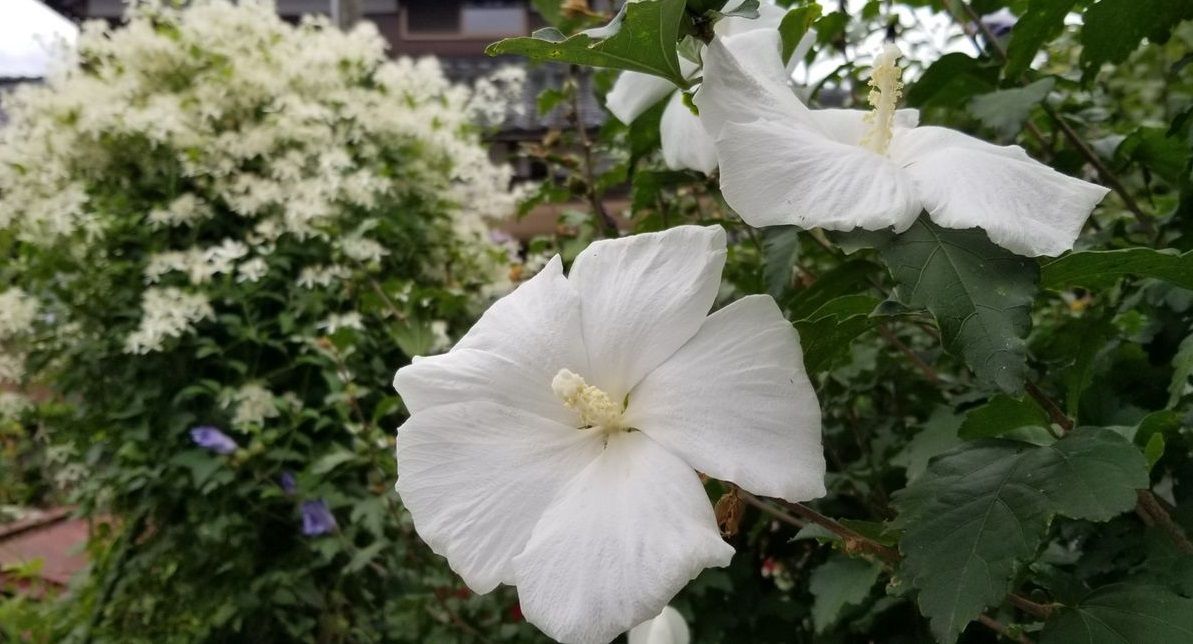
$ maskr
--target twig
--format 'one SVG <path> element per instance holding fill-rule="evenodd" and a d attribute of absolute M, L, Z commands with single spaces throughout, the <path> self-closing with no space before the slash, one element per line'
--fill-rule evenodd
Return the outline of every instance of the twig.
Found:
<path fill-rule="evenodd" d="M 934 369 L 921 358 L 909 347 L 904 343 L 888 328 L 886 324 L 880 324 L 877 328 L 880 335 L 903 353 L 932 383 L 939 384 L 941 379 Z"/>
<path fill-rule="evenodd" d="M 1063 433 L 1067 433 L 1073 429 L 1074 423 L 1064 412 L 1055 401 L 1054 401 L 1033 382 L 1028 381 L 1025 386 L 1027 392 L 1049 415 L 1051 421 L 1060 427 Z"/>
<path fill-rule="evenodd" d="M 585 194 L 605 236 L 612 237 L 618 237 L 618 224 L 607 211 L 597 189 L 593 156 L 593 144 L 587 133 L 587 127 L 583 120 L 580 106 L 579 67 L 573 64 L 569 69 L 570 97 L 570 110 L 569 119 L 577 134 L 583 153 L 583 167 L 585 187 Z"/>
<path fill-rule="evenodd" d="M 1031 644 L 1032 641 L 1022 633 L 1013 634 L 1009 628 L 1000 622 L 992 618 L 985 614 L 981 614 L 978 618 L 979 622 L 1003 636 L 1021 643 L 1022 644 Z"/>
<path fill-rule="evenodd" d="M 1193 555 L 1193 544 L 1180 525 L 1175 522 L 1168 512 L 1150 490 L 1137 490 L 1138 506 L 1145 515 L 1151 518 L 1155 525 L 1165 532 L 1180 552 L 1187 555 Z"/>

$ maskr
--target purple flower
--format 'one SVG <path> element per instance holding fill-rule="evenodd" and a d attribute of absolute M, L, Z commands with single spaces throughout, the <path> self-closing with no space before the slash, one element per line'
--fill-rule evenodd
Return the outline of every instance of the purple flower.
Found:
<path fill-rule="evenodd" d="M 337 525 L 335 518 L 323 500 L 305 501 L 301 504 L 301 509 L 303 524 L 303 534 L 307 536 L 315 536 L 325 534 L 336 529 Z"/>
<path fill-rule="evenodd" d="M 288 495 L 293 495 L 296 491 L 296 479 L 294 473 L 288 470 L 282 472 L 279 477 L 279 483 L 284 492 Z"/>
<path fill-rule="evenodd" d="M 193 441 L 196 445 L 220 454 L 229 454 L 235 451 L 239 448 L 238 444 L 230 437 L 217 428 L 212 426 L 201 426 L 190 429 L 190 434 Z"/>
<path fill-rule="evenodd" d="M 999 11 L 983 17 L 980 21 L 992 35 L 998 38 L 1005 36 L 1011 32 L 1017 21 L 1017 17 L 1004 7 Z"/>

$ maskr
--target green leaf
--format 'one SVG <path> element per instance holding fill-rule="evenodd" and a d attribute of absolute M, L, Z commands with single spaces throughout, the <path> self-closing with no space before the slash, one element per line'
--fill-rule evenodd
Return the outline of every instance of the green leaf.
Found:
<path fill-rule="evenodd" d="M 1084 251 L 1072 252 L 1044 265 L 1041 270 L 1041 283 L 1044 287 L 1056 290 L 1077 286 L 1096 290 L 1114 285 L 1121 278 L 1131 275 L 1164 279 L 1184 288 L 1193 289 L 1193 252 L 1182 254 L 1170 249 L 1160 250 L 1141 247 L 1106 251 Z"/>
<path fill-rule="evenodd" d="M 1193 642 L 1193 600 L 1178 595 L 1161 586 L 1117 584 L 1096 590 L 1080 601 L 1077 606 L 1065 609 L 1047 623 L 1042 633 L 1041 644 L 1116 644 Z"/>
<path fill-rule="evenodd" d="M 785 62 L 789 60 L 812 25 L 821 16 L 821 7 L 817 4 L 812 4 L 793 9 L 786 14 L 780 23 L 779 30 L 782 42 L 782 58 Z"/>
<path fill-rule="evenodd" d="M 339 466 L 356 458 L 356 455 L 352 452 L 344 450 L 338 450 L 326 454 L 313 464 L 311 468 L 311 472 L 316 475 L 323 475 L 330 472 Z"/>
<path fill-rule="evenodd" d="M 763 244 L 764 261 L 763 274 L 768 293 L 778 301 L 791 287 L 792 270 L 800 249 L 800 229 L 795 226 L 770 227 L 764 231 Z"/>
<path fill-rule="evenodd" d="M 899 547 L 905 555 L 900 572 L 919 593 L 919 608 L 930 620 L 932 631 L 941 642 L 953 642 L 970 621 L 986 608 L 1004 600 L 1023 561 L 1031 557 L 1039 547 L 1054 513 L 1077 519 L 1104 520 L 1134 507 L 1136 489 L 1148 485 L 1146 461 L 1125 439 L 1110 430 L 1078 429 L 1050 446 L 1033 446 L 1009 441 L 990 439 L 971 442 L 932 461 L 923 476 L 893 497 L 899 516 L 894 524 L 905 531 Z"/>
<path fill-rule="evenodd" d="M 1026 347 L 1024 339 L 1030 327 L 1030 308 L 1036 292 L 1037 267 L 1035 263 L 996 246 L 978 229 L 959 230 L 942 228 L 923 216 L 904 233 L 897 235 L 889 233 L 879 242 L 878 249 L 897 285 L 893 296 L 908 307 L 927 308 L 936 319 L 941 331 L 944 349 L 962 357 L 980 380 L 1013 395 L 1022 391 L 1026 370 Z"/>
<path fill-rule="evenodd" d="M 1067 416 L 1078 418 L 1083 394 L 1093 381 L 1097 369 L 1111 342 L 1118 334 L 1118 329 L 1107 318 L 1088 314 L 1069 321 L 1053 329 L 1045 347 L 1046 359 L 1054 365 L 1054 373 L 1058 373 L 1065 388 L 1065 405 Z"/>
<path fill-rule="evenodd" d="M 973 97 L 996 90 L 997 69 L 980 60 L 955 52 L 942 56 L 926 69 L 922 76 L 907 89 L 907 102 L 909 107 L 924 108 L 934 107 L 953 108 L 961 107 Z"/>
<path fill-rule="evenodd" d="M 961 425 L 959 434 L 963 439 L 991 438 L 1006 434 L 1018 429 L 1028 427 L 1048 427 L 1050 423 L 1047 413 L 1043 410 L 1031 399 L 1021 400 L 1000 394 L 985 404 L 970 411 Z"/>
<path fill-rule="evenodd" d="M 860 604 L 867 598 L 881 571 L 881 566 L 874 562 L 851 558 L 839 554 L 835 554 L 811 573 L 809 589 L 813 596 L 812 617 L 816 633 L 823 633 L 837 621 L 841 612 L 846 606 Z"/>
<path fill-rule="evenodd" d="M 1034 82 L 1024 87 L 996 91 L 974 97 L 969 103 L 969 111 L 986 126 L 998 131 L 1001 136 L 1008 139 L 1012 138 L 1020 132 L 1035 106 L 1045 99 L 1055 86 L 1055 79 L 1048 77 Z"/>
<path fill-rule="evenodd" d="M 1100 0 L 1085 10 L 1080 40 L 1082 46 L 1080 63 L 1085 80 L 1093 78 L 1105 63 L 1121 63 L 1147 38 L 1156 43 L 1167 41 L 1173 27 L 1180 22 L 1193 17 L 1193 4 L 1185 0 Z"/>
<path fill-rule="evenodd" d="M 963 421 L 962 417 L 954 413 L 950 407 L 938 406 L 924 423 L 922 429 L 910 440 L 906 446 L 890 460 L 893 465 L 905 468 L 908 481 L 912 482 L 919 478 L 927 468 L 930 459 L 954 448 L 962 442 L 958 435 L 958 431 Z"/>
<path fill-rule="evenodd" d="M 1017 79 L 1027 70 L 1042 45 L 1060 34 L 1064 27 L 1064 19 L 1076 3 L 1076 0 L 1030 0 L 1027 9 L 1015 25 L 1007 49 L 1007 59 L 1004 69 L 1004 78 Z"/>
<path fill-rule="evenodd" d="M 681 21 L 684 16 L 685 0 L 645 0 L 638 2 L 626 3 L 616 17 L 605 27 L 584 31 L 566 38 L 555 29 L 538 30 L 533 36 L 504 39 L 485 48 L 489 56 L 509 54 L 523 55 L 533 60 L 574 64 L 636 71 L 662 77 L 682 87 L 689 85 L 680 70 L 676 48 Z"/>
<path fill-rule="evenodd" d="M 868 285 L 868 280 L 882 268 L 878 265 L 867 260 L 850 260 L 820 275 L 813 284 L 798 291 L 791 299 L 790 307 L 791 319 L 798 320 L 806 319 L 832 299 L 864 290 Z"/>
<path fill-rule="evenodd" d="M 1134 161 L 1146 167 L 1171 185 L 1180 186 L 1189 176 L 1190 148 L 1182 136 L 1168 133 L 1167 128 L 1151 127 L 1144 126 L 1138 128 L 1122 141 L 1115 151 L 1116 158 L 1121 162 Z"/>
<path fill-rule="evenodd" d="M 877 325 L 881 321 L 868 315 L 879 304 L 878 299 L 863 295 L 855 295 L 838 298 L 827 303 L 807 318 L 794 323 L 800 335 L 805 367 L 809 373 L 814 374 L 828 370 L 832 365 L 848 348 L 854 339 Z"/>
<path fill-rule="evenodd" d="M 1173 359 L 1174 372 L 1169 389 L 1169 398 L 1167 407 L 1171 409 L 1177 406 L 1184 394 L 1186 388 L 1193 373 L 1193 334 L 1189 334 L 1181 343 L 1176 354 Z"/>

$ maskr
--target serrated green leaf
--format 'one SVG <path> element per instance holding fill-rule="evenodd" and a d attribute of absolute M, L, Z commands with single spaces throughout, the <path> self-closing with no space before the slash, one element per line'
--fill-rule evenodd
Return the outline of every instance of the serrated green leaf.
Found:
<path fill-rule="evenodd" d="M 607 25 L 598 29 L 587 30 L 566 38 L 556 30 L 541 30 L 532 36 L 505 39 L 486 47 L 486 54 L 492 56 L 512 54 L 525 56 L 533 60 L 566 63 L 635 71 L 662 77 L 684 88 L 689 84 L 681 72 L 676 49 L 681 21 L 684 16 L 685 0 L 644 0 L 625 4 L 617 16 Z"/>
<path fill-rule="evenodd" d="M 1009 591 L 1021 564 L 1036 552 L 1054 513 L 1077 519 L 1104 520 L 1134 507 L 1136 490 L 1148 484 L 1146 465 L 1142 455 L 1122 437 L 1111 431 L 1093 428 L 1077 430 L 1050 446 L 1033 446 L 997 439 L 973 441 L 932 461 L 924 475 L 893 497 L 899 514 L 895 525 L 904 530 L 899 549 L 905 554 L 900 573 L 919 591 L 919 608 L 930 620 L 932 631 L 941 642 L 953 642 L 970 621 L 988 606 L 1000 603 Z"/>
<path fill-rule="evenodd" d="M 1079 251 L 1069 253 L 1041 267 L 1041 286 L 1052 289 L 1060 289 L 1077 286 L 1093 289 L 1110 287 L 1123 277 L 1131 275 L 1164 279 L 1184 288 L 1193 289 L 1193 252 L 1182 254 L 1170 249 L 1160 250 L 1142 247 L 1105 251 Z"/>
<path fill-rule="evenodd" d="M 978 229 L 959 230 L 942 228 L 923 215 L 903 234 L 888 233 L 877 248 L 896 282 L 895 299 L 910 307 L 925 308 L 933 314 L 940 328 L 944 348 L 951 353 L 962 357 L 980 380 L 1011 394 L 1022 392 L 1026 369 L 1026 345 L 1024 339 L 1030 327 L 1030 308 L 1035 296 L 1038 271 L 1035 263 L 996 246 Z"/>
<path fill-rule="evenodd" d="M 1191 334 L 1182 341 L 1172 362 L 1174 371 L 1169 390 L 1168 408 L 1174 408 L 1180 401 L 1184 394 L 1186 388 L 1193 373 L 1193 334 Z"/>
<path fill-rule="evenodd" d="M 860 604 L 867 598 L 881 571 L 881 567 L 878 563 L 834 554 L 811 573 L 809 589 L 813 596 L 812 617 L 816 633 L 822 633 L 835 624 L 845 606 Z"/>
<path fill-rule="evenodd" d="M 1115 584 L 1092 592 L 1075 607 L 1065 609 L 1045 625 L 1040 644 L 1128 644 L 1193 642 L 1193 600 L 1178 595 L 1161 586 Z"/>
<path fill-rule="evenodd" d="M 1042 45 L 1058 35 L 1064 27 L 1064 18 L 1076 4 L 1076 0 L 1030 0 L 1026 10 L 1014 26 L 1007 50 L 1007 58 L 1004 69 L 1004 78 L 1016 79 L 1026 71 Z"/>
<path fill-rule="evenodd" d="M 985 404 L 968 412 L 958 432 L 961 437 L 968 440 L 1001 436 L 1018 429 L 1028 427 L 1047 427 L 1050 423 L 1047 413 L 1031 399 L 1020 400 L 1004 395 L 998 395 Z"/>
<path fill-rule="evenodd" d="M 919 478 L 926 469 L 931 458 L 949 451 L 961 443 L 958 433 L 964 417 L 957 415 L 950 407 L 938 406 L 907 445 L 890 460 L 893 465 L 905 468 L 908 481 L 912 482 Z"/>
<path fill-rule="evenodd" d="M 1099 0 L 1084 11 L 1080 41 L 1082 46 L 1080 62 L 1086 81 L 1098 73 L 1103 64 L 1124 62 L 1146 37 L 1154 42 L 1162 43 L 1167 40 L 1173 27 L 1181 21 L 1193 18 L 1193 4 L 1185 0 Z"/>
<path fill-rule="evenodd" d="M 854 339 L 877 326 L 881 319 L 868 316 L 879 303 L 877 299 L 862 295 L 853 295 L 829 301 L 808 318 L 794 323 L 800 335 L 805 367 L 809 373 L 815 374 L 828 370 L 836 360 L 847 350 Z"/>
<path fill-rule="evenodd" d="M 769 227 L 763 234 L 763 249 L 764 259 L 763 274 L 768 293 L 777 300 L 781 300 L 783 295 L 791 288 L 792 271 L 800 249 L 800 229 L 795 226 Z"/>
<path fill-rule="evenodd" d="M 968 110 L 986 126 L 998 131 L 1001 136 L 1008 139 L 1012 138 L 1020 132 L 1035 106 L 1045 99 L 1055 86 L 1055 79 L 1048 77 L 1036 81 L 1024 87 L 996 91 L 976 96 L 970 102 Z"/>

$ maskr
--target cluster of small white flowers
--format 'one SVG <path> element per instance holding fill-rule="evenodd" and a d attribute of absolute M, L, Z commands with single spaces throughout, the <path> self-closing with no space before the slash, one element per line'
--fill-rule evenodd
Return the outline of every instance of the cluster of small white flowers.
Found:
<path fill-rule="evenodd" d="M 227 393 L 223 396 L 225 407 L 235 406 L 232 422 L 233 427 L 243 430 L 247 430 L 263 425 L 267 419 L 279 417 L 278 402 L 273 393 L 263 386 L 257 383 L 250 383 L 242 386 L 238 389 Z"/>
<path fill-rule="evenodd" d="M 354 263 L 375 264 L 391 254 L 360 222 L 362 211 L 405 200 L 412 190 L 425 190 L 439 200 L 461 242 L 486 251 L 474 253 L 485 272 L 488 222 L 511 213 L 520 195 L 509 190 L 511 168 L 491 162 L 478 127 L 504 116 L 521 91 L 522 71 L 503 68 L 473 88 L 451 84 L 435 59 L 390 61 L 384 39 L 369 22 L 346 34 L 321 17 L 306 18 L 296 27 L 280 19 L 271 0 L 195 0 L 182 9 L 165 2 L 136 3 L 121 28 L 95 21 L 84 26 L 73 55 L 79 64 L 65 65 L 43 84 L 21 87 L 3 98 L 9 122 L 0 133 L 0 229 L 33 246 L 77 244 L 77 258 L 125 221 L 101 211 L 96 189 L 112 185 L 113 155 L 126 152 L 117 141 L 147 143 L 161 157 L 167 196 L 144 206 L 145 237 L 173 241 L 179 228 L 197 229 L 216 217 L 244 218 L 248 232 L 209 247 L 154 243 L 142 269 L 147 287 L 141 326 L 126 342 L 131 353 L 150 353 L 212 313 L 206 296 L 159 288 L 170 272 L 182 273 L 193 288 L 210 284 L 216 275 L 233 275 L 237 283 L 259 282 L 270 270 L 266 258 L 287 238 L 331 245 L 342 265 L 308 266 L 297 281 L 305 288 L 328 288 L 350 276 Z M 11 307 L 0 307 L 0 325 L 9 324 Z"/>
<path fill-rule="evenodd" d="M 524 108 L 519 102 L 524 93 L 526 73 L 524 68 L 510 65 L 502 67 L 485 77 L 480 78 L 474 83 L 472 96 L 469 101 L 468 108 L 477 122 L 489 126 L 499 125 L 511 115 L 520 115 Z"/>
<path fill-rule="evenodd" d="M 21 288 L 11 288 L 0 293 L 0 340 L 15 336 L 28 331 L 36 317 L 39 308 L 36 299 L 28 295 Z"/>
<path fill-rule="evenodd" d="M 142 302 L 143 316 L 138 329 L 128 336 L 125 343 L 125 351 L 129 353 L 144 354 L 161 350 L 166 339 L 179 337 L 191 330 L 194 324 L 203 319 L 214 316 L 214 312 L 207 297 L 198 293 L 188 293 L 176 288 L 163 288 L 151 287 L 144 292 Z"/>
<path fill-rule="evenodd" d="M 372 239 L 361 236 L 349 236 L 339 241 L 339 247 L 347 258 L 363 263 L 380 262 L 389 252 L 379 243 Z"/>
<path fill-rule="evenodd" d="M 306 289 L 325 288 L 341 280 L 345 279 L 351 275 L 351 270 L 346 267 L 337 265 L 320 265 L 306 267 L 301 271 L 297 281 L 298 285 Z"/>
<path fill-rule="evenodd" d="M 349 329 L 363 331 L 365 327 L 361 314 L 357 312 L 351 312 L 342 314 L 333 314 L 329 316 L 317 326 L 328 334 L 333 334 L 342 329 Z"/>

